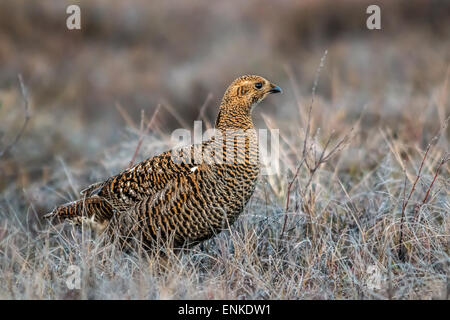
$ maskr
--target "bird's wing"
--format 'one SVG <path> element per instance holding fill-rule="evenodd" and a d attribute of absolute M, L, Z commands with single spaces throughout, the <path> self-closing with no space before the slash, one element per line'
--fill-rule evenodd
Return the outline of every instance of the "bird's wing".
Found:
<path fill-rule="evenodd" d="M 97 195 L 105 199 L 116 209 L 121 211 L 125 211 L 131 208 L 137 203 L 155 194 L 159 191 L 164 189 L 172 180 L 177 180 L 181 176 L 189 174 L 195 165 L 193 164 L 174 161 L 171 156 L 171 151 L 169 151 L 148 159 L 110 178 L 103 182 L 99 182 L 92 185 L 83 190 L 81 194 L 89 196 Z"/>
<path fill-rule="evenodd" d="M 207 164 L 202 164 L 197 166 L 188 174 L 180 176 L 167 182 L 163 188 L 137 202 L 130 208 L 131 216 L 137 222 L 144 227 L 144 230 L 149 233 L 150 237 L 155 237 L 160 232 L 164 235 L 170 235 L 175 231 L 175 241 L 182 241 L 181 235 L 177 231 L 178 227 L 184 229 L 184 233 L 193 233 L 197 232 L 199 236 L 204 236 L 208 230 L 198 230 L 198 229 L 187 231 L 192 223 L 192 208 L 187 203 L 192 196 L 200 193 L 199 186 L 201 183 L 203 173 L 210 171 L 212 166 Z M 175 221 L 182 221 L 181 225 Z"/>

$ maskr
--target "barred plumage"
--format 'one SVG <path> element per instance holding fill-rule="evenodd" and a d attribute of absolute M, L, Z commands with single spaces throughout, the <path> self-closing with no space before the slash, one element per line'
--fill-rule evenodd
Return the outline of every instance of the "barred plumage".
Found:
<path fill-rule="evenodd" d="M 103 225 L 114 222 L 124 237 L 140 238 L 146 246 L 151 247 L 155 239 L 159 237 L 164 240 L 171 239 L 174 246 L 196 243 L 209 238 L 231 224 L 243 210 L 254 190 L 260 169 L 259 159 L 258 140 L 251 116 L 252 108 L 270 93 L 282 92 L 280 88 L 261 77 L 248 75 L 236 79 L 227 89 L 222 100 L 216 122 L 216 131 L 210 140 L 178 150 L 168 151 L 142 162 L 103 182 L 94 184 L 81 192 L 83 199 L 58 207 L 45 217 L 71 220 L 78 223 L 87 218 Z"/>

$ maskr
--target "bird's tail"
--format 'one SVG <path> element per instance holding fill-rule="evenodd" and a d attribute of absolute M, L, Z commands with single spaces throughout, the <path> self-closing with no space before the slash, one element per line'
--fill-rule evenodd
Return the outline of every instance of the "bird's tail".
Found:
<path fill-rule="evenodd" d="M 44 218 L 49 219 L 53 222 L 61 222 L 67 219 L 77 223 L 80 223 L 84 218 L 89 219 L 96 222 L 103 222 L 110 219 L 112 216 L 113 210 L 111 205 L 104 199 L 97 196 L 92 197 L 86 198 L 71 202 L 57 207 L 51 212 L 45 215 L 44 214 Z"/>

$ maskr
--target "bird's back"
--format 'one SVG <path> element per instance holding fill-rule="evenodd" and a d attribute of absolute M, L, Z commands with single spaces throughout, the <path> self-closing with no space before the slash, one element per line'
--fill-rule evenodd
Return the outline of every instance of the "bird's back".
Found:
<path fill-rule="evenodd" d="M 103 182 L 95 184 L 82 191 L 84 199 L 55 209 L 61 215 L 65 213 L 64 218 L 79 219 L 83 209 L 89 209 L 84 214 L 100 224 L 111 218 L 110 212 L 117 216 L 124 216 L 119 225 L 122 235 L 141 238 L 148 245 L 159 237 L 163 239 L 173 238 L 175 245 L 179 246 L 187 242 L 193 243 L 207 239 L 232 224 L 235 219 L 242 211 L 253 192 L 259 171 L 259 164 L 256 133 L 252 130 L 248 132 L 232 131 L 219 138 L 215 137 L 197 146 L 190 146 L 184 149 L 184 155 L 190 152 L 191 156 L 184 159 L 170 151 L 144 161 Z M 99 205 L 86 206 L 91 203 Z M 68 215 L 69 208 L 73 211 Z"/>

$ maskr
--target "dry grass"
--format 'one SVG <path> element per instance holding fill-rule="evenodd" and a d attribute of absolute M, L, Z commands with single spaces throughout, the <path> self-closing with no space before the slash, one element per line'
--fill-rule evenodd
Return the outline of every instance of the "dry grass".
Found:
<path fill-rule="evenodd" d="M 2 275 L 0 282 L 2 298 L 96 298 L 145 299 L 190 298 L 213 299 L 304 299 L 314 298 L 337 299 L 362 298 L 448 298 L 447 283 L 448 264 L 449 206 L 448 165 L 443 165 L 426 202 L 422 201 L 433 179 L 443 153 L 437 145 L 433 146 L 425 158 L 420 150 L 404 151 L 402 145 L 382 132 L 391 150 L 375 167 L 360 175 L 340 171 L 346 150 L 335 154 L 333 165 L 322 163 L 328 142 L 320 143 L 322 136 L 316 134 L 310 137 L 304 158 L 301 152 L 292 164 L 284 163 L 285 168 L 298 163 L 295 179 L 290 178 L 289 205 L 284 209 L 278 204 L 286 196 L 285 187 L 286 177 L 281 175 L 264 177 L 241 219 L 228 231 L 202 245 L 178 254 L 164 248 L 165 258 L 156 253 L 122 253 L 115 243 L 102 242 L 104 236 L 96 237 L 88 230 L 82 231 L 68 226 L 48 229 L 28 222 L 38 218 L 31 201 L 25 221 L 13 204 L 7 202 L 3 210 L 0 244 Z M 70 290 L 66 287 L 64 274 L 70 264 L 82 267 L 82 290 Z M 285 137 L 284 152 L 288 154 L 297 150 L 306 140 L 300 131 L 296 136 Z M 405 220 L 401 215 L 405 200 L 405 180 L 407 190 L 411 190 L 421 158 L 424 158 L 420 179 L 405 209 Z M 379 288 L 371 287 L 369 268 L 374 266 L 380 273 Z M 404 258 L 398 255 L 400 232 L 403 224 Z M 68 169 L 65 189 L 77 191 L 78 187 L 72 183 Z M 145 146 L 151 145 L 152 136 L 146 136 Z M 48 193 L 52 191 L 45 187 L 41 192 Z M 404 158 L 410 159 L 406 165 Z"/>
<path fill-rule="evenodd" d="M 114 63 L 120 54 L 94 42 L 71 62 L 82 67 L 88 53 L 99 55 L 106 51 L 104 63 L 124 76 L 117 82 L 104 85 L 99 93 L 85 89 L 83 70 L 59 77 L 55 69 L 33 68 L 22 73 L 30 100 L 31 118 L 19 140 L 0 160 L 0 299 L 110 299 L 440 299 L 449 299 L 450 245 L 450 170 L 448 158 L 450 131 L 445 125 L 450 113 L 449 90 L 450 62 L 448 38 L 423 28 L 367 37 L 344 32 L 352 27 L 353 20 L 341 21 L 344 34 L 322 39 L 317 43 L 308 38 L 297 44 L 294 35 L 312 31 L 307 23 L 287 19 L 273 21 L 266 17 L 261 33 L 270 52 L 255 64 L 260 73 L 283 87 L 285 95 L 271 98 L 254 112 L 258 127 L 280 128 L 280 169 L 276 174 L 262 177 L 245 211 L 234 225 L 213 239 L 191 249 L 175 253 L 163 246 L 152 252 L 123 252 L 103 235 L 65 225 L 49 227 L 40 218 L 58 203 L 75 199 L 83 187 L 126 168 L 130 164 L 170 148 L 170 127 L 191 127 L 191 119 L 203 119 L 207 128 L 213 122 L 219 89 L 232 78 L 226 67 L 242 68 L 242 57 L 234 52 L 247 47 L 239 38 L 231 38 L 236 46 L 216 64 L 212 64 L 213 56 L 205 54 L 195 64 L 204 74 L 225 72 L 211 83 L 206 75 L 200 87 L 188 88 L 196 77 L 179 64 L 175 67 L 184 70 L 174 87 L 162 88 L 159 83 L 171 83 L 172 75 L 159 75 L 162 81 L 146 78 L 131 66 Z M 3 74 L 0 100 L 1 150 L 14 140 L 23 125 L 22 95 L 15 76 L 7 83 Z M 103 100 L 116 90 L 143 92 L 147 89 L 168 94 L 166 100 L 130 100 L 118 94 L 118 100 Z M 179 56 L 165 59 L 154 52 L 155 65 L 162 70 L 190 53 L 169 49 L 186 36 L 182 31 L 161 52 L 178 52 Z M 67 270 L 70 265 L 80 266 L 82 272 L 81 290 L 69 290 L 66 284 Z M 32 75 L 34 70 L 52 84 L 61 80 L 61 93 L 51 98 L 47 84 L 40 85 Z M 23 52 L 30 66 L 55 54 L 37 50 L 33 53 Z M 131 42 L 130 59 L 151 58 L 138 49 L 134 37 Z M 93 39 L 102 39 L 101 18 L 91 30 Z M 316 87 L 317 68 L 325 48 L 328 52 Z M 180 92 L 198 93 L 193 102 L 180 101 Z M 284 31 L 279 41 L 274 41 L 271 27 Z M 287 17 L 300 8 L 280 8 Z M 278 59 L 278 67 L 267 67 L 274 56 Z M 327 24 L 327 13 L 320 13 L 323 25 Z M 106 65 L 100 76 L 110 77 Z M 14 65 L 25 61 L 11 56 Z M 253 1 L 243 11 L 249 16 Z M 208 38 L 197 50 L 201 50 L 212 40 Z M 144 34 L 147 29 L 145 24 L 137 26 Z M 140 124 L 140 108 L 146 111 Z M 86 99 L 76 100 L 77 94 L 84 94 Z M 99 113 L 85 111 L 95 107 Z M 131 109 L 126 101 L 138 106 Z M 4 45 L 0 55 L 7 55 Z M 220 45 L 226 41 L 218 35 Z"/>

